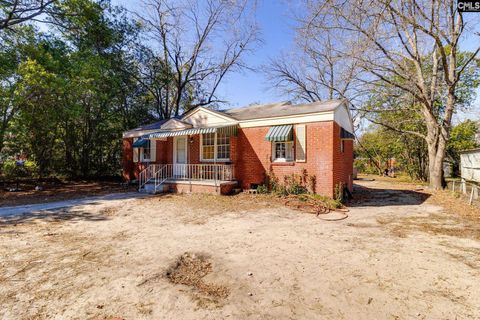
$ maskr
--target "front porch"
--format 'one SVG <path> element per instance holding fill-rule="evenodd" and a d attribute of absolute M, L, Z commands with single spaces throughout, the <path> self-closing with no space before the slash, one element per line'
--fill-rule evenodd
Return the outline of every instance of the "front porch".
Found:
<path fill-rule="evenodd" d="M 138 174 L 139 192 L 157 193 L 168 192 L 178 192 L 182 193 L 199 192 L 203 192 L 225 194 L 231 193 L 237 184 L 235 180 L 233 165 L 227 164 L 150 164 Z"/>
<path fill-rule="evenodd" d="M 237 126 L 231 124 L 222 126 L 193 128 L 192 125 L 175 119 L 171 119 L 158 131 L 149 133 L 132 139 L 133 168 L 133 175 L 138 181 L 139 191 L 154 193 L 165 192 L 207 192 L 230 193 L 236 184 L 234 172 L 236 161 L 236 154 L 235 150 L 237 130 Z"/>

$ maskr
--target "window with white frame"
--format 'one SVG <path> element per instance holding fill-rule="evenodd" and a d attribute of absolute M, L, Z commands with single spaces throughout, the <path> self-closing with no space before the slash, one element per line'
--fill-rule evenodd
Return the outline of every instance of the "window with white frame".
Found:
<path fill-rule="evenodd" d="M 203 134 L 202 137 L 202 141 L 201 150 L 202 160 L 214 160 L 215 154 L 215 133 L 209 133 L 207 134 Z"/>
<path fill-rule="evenodd" d="M 286 161 L 293 161 L 294 157 L 293 146 L 293 141 L 287 141 L 283 142 L 273 142 L 272 145 L 272 149 L 273 161 L 279 161 L 277 162 Z"/>
<path fill-rule="evenodd" d="M 230 158 L 230 137 L 224 134 L 217 134 L 217 147 L 216 145 L 217 154 L 216 156 L 217 160 L 229 160 Z"/>
<path fill-rule="evenodd" d="M 230 160 L 230 137 L 224 134 L 207 133 L 202 135 L 201 144 L 201 161 L 212 161 L 216 160 L 219 161 L 223 161 Z"/>
<path fill-rule="evenodd" d="M 151 141 L 149 140 L 148 139 L 146 145 L 143 149 L 142 147 L 142 161 L 150 161 L 151 159 Z"/>

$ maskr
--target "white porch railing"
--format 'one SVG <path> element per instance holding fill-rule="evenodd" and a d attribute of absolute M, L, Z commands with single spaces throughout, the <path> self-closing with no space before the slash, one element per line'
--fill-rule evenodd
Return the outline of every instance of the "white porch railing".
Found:
<path fill-rule="evenodd" d="M 164 165 L 160 164 L 149 164 L 145 169 L 140 172 L 138 177 L 139 183 L 139 189 L 142 189 L 148 182 L 154 178 L 156 174 Z"/>
<path fill-rule="evenodd" d="M 153 181 L 155 186 L 155 191 L 167 180 L 201 181 L 213 181 L 217 182 L 234 180 L 234 174 L 233 165 L 217 164 L 169 164 L 161 165 L 151 164 L 139 174 L 139 189 L 142 189 L 148 182 Z"/>

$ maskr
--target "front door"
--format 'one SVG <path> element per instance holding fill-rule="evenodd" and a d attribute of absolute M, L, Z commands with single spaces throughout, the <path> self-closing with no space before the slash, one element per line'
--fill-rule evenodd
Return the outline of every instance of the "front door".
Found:
<path fill-rule="evenodd" d="M 187 136 L 181 136 L 177 137 L 174 137 L 174 173 L 175 177 L 180 178 L 186 178 L 187 166 Z"/>

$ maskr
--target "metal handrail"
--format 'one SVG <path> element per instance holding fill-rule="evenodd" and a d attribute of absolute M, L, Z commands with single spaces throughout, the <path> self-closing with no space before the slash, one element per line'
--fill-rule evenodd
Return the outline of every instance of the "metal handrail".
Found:
<path fill-rule="evenodd" d="M 169 165 L 164 165 L 161 169 L 156 172 L 155 175 L 154 188 L 155 192 L 157 191 L 159 186 L 161 186 L 168 178 L 169 180 L 170 174 L 169 169 L 170 169 Z"/>
<path fill-rule="evenodd" d="M 139 183 L 139 190 L 141 190 L 145 185 L 146 184 L 155 177 L 156 172 L 164 165 L 162 164 L 149 164 L 147 167 L 140 172 L 138 177 Z"/>
<path fill-rule="evenodd" d="M 206 181 L 229 181 L 234 180 L 234 169 L 233 165 L 217 164 L 152 164 L 139 173 L 139 190 L 143 188 L 147 183 L 153 180 L 155 188 L 155 192 L 166 180 Z"/>

